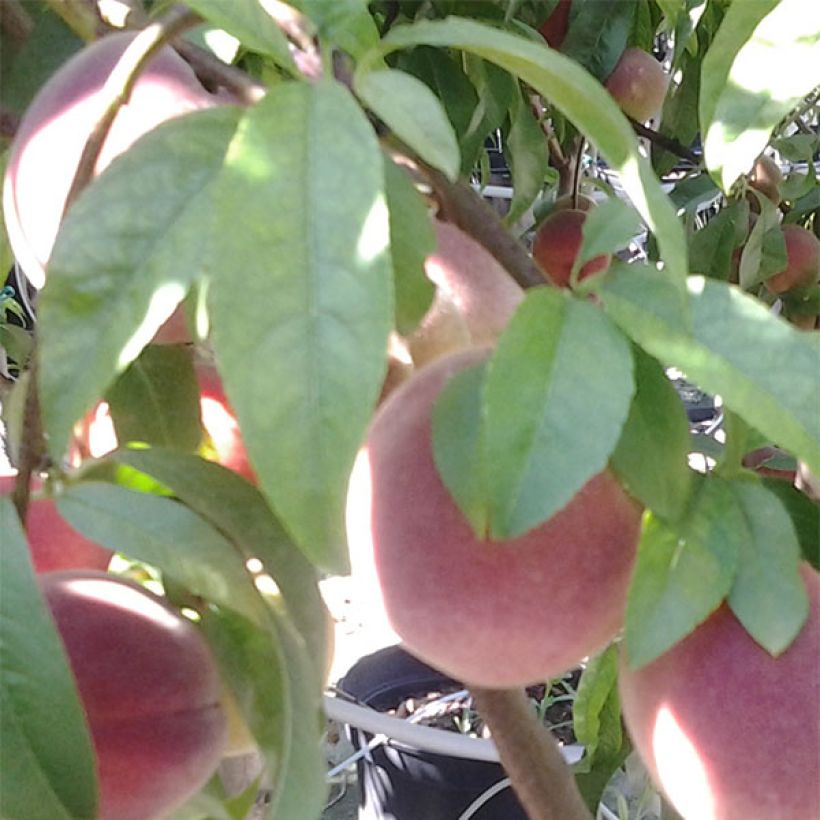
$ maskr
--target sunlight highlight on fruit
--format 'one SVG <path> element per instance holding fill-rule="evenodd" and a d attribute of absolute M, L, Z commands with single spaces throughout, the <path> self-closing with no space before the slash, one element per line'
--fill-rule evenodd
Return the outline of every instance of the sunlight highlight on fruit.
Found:
<path fill-rule="evenodd" d="M 668 706 L 663 704 L 658 712 L 652 737 L 652 746 L 662 786 L 674 804 L 684 816 L 704 820 L 715 820 L 715 802 L 709 784 L 706 768 L 695 746 Z"/>

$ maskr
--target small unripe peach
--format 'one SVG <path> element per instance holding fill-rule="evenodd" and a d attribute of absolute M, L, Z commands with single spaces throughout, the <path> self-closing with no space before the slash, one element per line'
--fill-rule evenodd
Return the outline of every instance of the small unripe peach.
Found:
<path fill-rule="evenodd" d="M 797 288 L 808 287 L 818 282 L 820 278 L 820 240 L 809 231 L 801 226 L 793 224 L 783 225 L 782 231 L 786 247 L 787 261 L 786 266 L 783 270 L 766 280 L 766 285 L 772 293 L 779 294 Z"/>
<path fill-rule="evenodd" d="M 820 638 L 820 575 L 805 563 L 800 570 L 810 601 L 810 616 L 793 643 L 776 658 L 755 642 L 725 603 L 684 639 L 654 661 L 634 671 L 623 657 L 619 680 L 624 719 L 635 746 L 654 779 L 685 820 L 742 820 L 774 818 L 809 820 L 820 817 Z"/>
<path fill-rule="evenodd" d="M 643 123 L 659 111 L 667 91 L 668 79 L 661 65 L 651 54 L 638 48 L 630 47 L 625 50 L 616 66 L 605 82 L 605 86 L 622 110 L 634 120 Z"/>
<path fill-rule="evenodd" d="M 555 284 L 561 287 L 569 287 L 572 270 L 579 252 L 583 238 L 582 229 L 587 216 L 585 211 L 570 208 L 556 211 L 549 215 L 539 227 L 534 238 L 532 253 L 534 258 Z M 604 270 L 610 265 L 611 255 L 600 255 L 594 257 L 581 266 L 578 275 L 578 281 Z"/>
<path fill-rule="evenodd" d="M 352 564 L 366 574 L 376 572 L 370 605 L 373 612 L 383 612 L 410 652 L 457 679 L 486 687 L 516 687 L 544 680 L 569 669 L 607 643 L 621 625 L 640 527 L 641 510 L 607 469 L 595 476 L 552 518 L 519 537 L 503 541 L 479 540 L 440 478 L 433 456 L 431 413 L 437 397 L 452 376 L 487 357 L 487 350 L 473 350 L 450 355 L 424 367 L 395 391 L 377 413 L 350 479 L 347 514 L 348 536 Z"/>
<path fill-rule="evenodd" d="M 766 155 L 761 155 L 755 163 L 749 177 L 749 185 L 767 197 L 777 206 L 781 201 L 780 186 L 783 180 L 782 172 L 776 163 Z"/>
<path fill-rule="evenodd" d="M 89 727 L 97 765 L 100 820 L 155 820 L 166 816 L 205 784 L 219 763 L 226 741 L 226 721 L 220 702 L 222 686 L 210 649 L 194 625 L 176 614 L 161 599 L 133 583 L 99 572 L 60 572 L 41 575 L 41 588 L 62 639 Z"/>

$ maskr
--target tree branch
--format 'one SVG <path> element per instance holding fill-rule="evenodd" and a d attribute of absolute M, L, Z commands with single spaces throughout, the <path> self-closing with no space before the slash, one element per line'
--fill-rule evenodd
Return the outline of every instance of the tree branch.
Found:
<path fill-rule="evenodd" d="M 46 451 L 43 430 L 37 378 L 38 370 L 36 355 L 36 332 L 34 339 L 35 347 L 32 353 L 31 365 L 27 373 L 25 385 L 26 389 L 22 432 L 18 448 L 17 467 L 18 471 L 12 497 L 21 522 L 25 522 L 28 508 L 32 475 L 44 467 L 44 463 Z"/>
<path fill-rule="evenodd" d="M 545 727 L 540 723 L 523 690 L 495 690 L 470 687 L 475 707 L 489 728 L 503 766 L 510 778 L 513 787 L 530 820 L 590 820 L 590 815 L 577 788 L 574 778 L 557 745 Z"/>
<path fill-rule="evenodd" d="M 508 231 L 497 214 L 487 202 L 467 184 L 461 181 L 450 182 L 440 171 L 419 163 L 418 169 L 432 189 L 440 205 L 443 216 L 483 245 L 521 287 L 526 288 L 542 285 L 548 282 L 546 275 L 534 261 L 522 244 Z"/>
<path fill-rule="evenodd" d="M 637 134 L 642 137 L 657 145 L 665 150 L 691 162 L 695 165 L 699 165 L 701 160 L 699 156 L 676 140 L 661 134 L 630 118 L 630 123 Z"/>
<path fill-rule="evenodd" d="M 121 107 L 128 99 L 132 89 L 142 69 L 160 48 L 183 31 L 199 22 L 201 18 L 185 7 L 175 7 L 162 18 L 141 31 L 123 53 L 107 80 L 102 92 L 106 104 L 103 113 L 95 125 L 86 142 L 65 205 L 66 210 L 91 180 L 103 145 L 115 118 Z"/>

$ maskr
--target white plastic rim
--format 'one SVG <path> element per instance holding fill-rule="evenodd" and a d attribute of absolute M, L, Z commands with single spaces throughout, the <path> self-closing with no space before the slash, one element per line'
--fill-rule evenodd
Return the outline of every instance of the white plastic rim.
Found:
<path fill-rule="evenodd" d="M 385 735 L 392 741 L 423 751 L 465 759 L 499 763 L 497 748 L 491 740 L 470 737 L 445 730 L 410 723 L 336 697 L 325 695 L 324 708 L 328 717 L 341 723 L 347 724 L 375 735 Z M 570 765 L 580 760 L 583 753 L 583 746 L 576 744 L 560 747 L 565 760 Z"/>

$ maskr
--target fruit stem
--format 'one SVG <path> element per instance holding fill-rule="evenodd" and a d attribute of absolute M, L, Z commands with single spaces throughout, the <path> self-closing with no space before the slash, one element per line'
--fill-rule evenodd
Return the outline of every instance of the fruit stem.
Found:
<path fill-rule="evenodd" d="M 571 770 L 565 762 L 555 741 L 543 724 L 538 721 L 537 716 L 523 689 L 499 690 L 470 687 L 476 709 L 489 728 L 503 766 L 510 778 L 513 787 L 530 820 L 588 820 L 591 816 L 578 790 Z"/>
<path fill-rule="evenodd" d="M 26 391 L 23 418 L 22 433 L 18 446 L 18 470 L 12 498 L 21 522 L 25 523 L 30 496 L 31 476 L 43 466 L 45 451 L 38 384 L 38 372 L 35 332 L 34 345 L 31 355 L 31 364 L 26 375 L 25 387 Z"/>
<path fill-rule="evenodd" d="M 103 94 L 106 103 L 103 113 L 96 123 L 87 140 L 66 200 L 66 210 L 93 178 L 94 170 L 107 135 L 120 108 L 128 99 L 138 76 L 155 53 L 169 41 L 187 29 L 200 22 L 201 18 L 186 7 L 180 6 L 174 8 L 161 18 L 141 31 L 121 56 L 105 84 Z"/>

